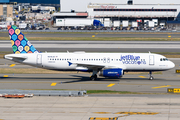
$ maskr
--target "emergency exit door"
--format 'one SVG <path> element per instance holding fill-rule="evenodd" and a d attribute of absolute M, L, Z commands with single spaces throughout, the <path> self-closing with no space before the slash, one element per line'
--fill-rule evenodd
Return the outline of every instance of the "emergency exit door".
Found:
<path fill-rule="evenodd" d="M 37 64 L 42 64 L 42 55 L 38 54 L 37 57 Z"/>
<path fill-rule="evenodd" d="M 149 58 L 149 65 L 154 65 L 154 55 L 150 55 Z"/>

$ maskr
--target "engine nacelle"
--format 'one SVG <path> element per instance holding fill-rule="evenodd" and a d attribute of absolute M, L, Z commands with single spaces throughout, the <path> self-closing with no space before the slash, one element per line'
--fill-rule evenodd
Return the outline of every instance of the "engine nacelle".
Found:
<path fill-rule="evenodd" d="M 118 68 L 114 68 L 112 69 L 107 69 L 100 71 L 99 76 L 109 77 L 113 77 L 117 78 L 122 77 L 123 73 L 123 69 Z"/>

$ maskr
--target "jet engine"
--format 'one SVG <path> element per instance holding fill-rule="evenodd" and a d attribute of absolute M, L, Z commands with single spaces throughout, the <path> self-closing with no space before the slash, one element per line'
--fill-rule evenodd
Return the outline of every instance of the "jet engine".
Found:
<path fill-rule="evenodd" d="M 106 69 L 102 70 L 99 72 L 99 76 L 108 77 L 118 78 L 122 77 L 123 73 L 123 69 L 119 68 L 113 68 L 111 69 Z"/>

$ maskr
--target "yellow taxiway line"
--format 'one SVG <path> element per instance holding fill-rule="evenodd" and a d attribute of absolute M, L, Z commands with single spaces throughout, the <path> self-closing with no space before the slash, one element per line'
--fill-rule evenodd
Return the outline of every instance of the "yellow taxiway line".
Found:
<path fill-rule="evenodd" d="M 12 64 L 8 67 L 13 67 L 17 64 Z"/>
<path fill-rule="evenodd" d="M 52 83 L 51 86 L 56 86 L 57 83 Z"/>
<path fill-rule="evenodd" d="M 138 76 L 141 78 L 147 78 L 144 76 Z"/>
<path fill-rule="evenodd" d="M 3 77 L 8 77 L 8 75 L 4 75 Z"/>
<path fill-rule="evenodd" d="M 152 87 L 152 89 L 162 88 L 166 87 L 170 87 L 172 85 L 168 85 L 166 86 L 162 86 Z"/>
<path fill-rule="evenodd" d="M 107 87 L 111 87 L 115 85 L 116 84 L 112 83 L 107 86 Z"/>

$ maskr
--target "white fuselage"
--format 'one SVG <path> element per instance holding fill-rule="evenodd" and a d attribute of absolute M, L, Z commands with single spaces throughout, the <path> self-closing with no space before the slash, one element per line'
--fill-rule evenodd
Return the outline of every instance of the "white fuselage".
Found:
<path fill-rule="evenodd" d="M 169 61 L 163 56 L 158 54 L 146 53 L 89 53 L 79 52 L 76 52 L 72 53 L 40 53 L 20 54 L 13 54 L 5 55 L 5 59 L 7 59 L 26 64 L 30 65 L 47 69 L 57 70 L 66 71 L 93 71 L 93 67 L 92 66 L 105 66 L 102 68 L 122 68 L 124 72 L 125 71 L 161 71 L 170 69 L 174 67 L 175 66 L 173 62 Z M 89 64 L 91 67 L 88 67 Z"/>

